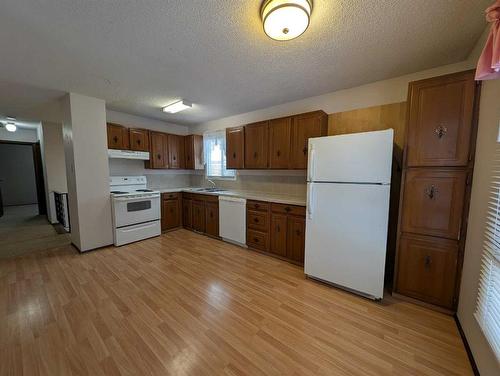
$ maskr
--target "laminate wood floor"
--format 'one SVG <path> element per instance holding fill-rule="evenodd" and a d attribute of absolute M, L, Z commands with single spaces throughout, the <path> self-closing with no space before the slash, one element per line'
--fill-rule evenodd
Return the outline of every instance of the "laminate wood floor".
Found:
<path fill-rule="evenodd" d="M 468 375 L 472 372 L 454 321 L 451 317 L 387 297 L 380 304 L 307 279 L 300 267 L 184 230 L 179 230 L 145 241 L 117 248 L 112 247 L 82 254 L 68 247 L 0 261 L 0 375 L 327 375 Z"/>

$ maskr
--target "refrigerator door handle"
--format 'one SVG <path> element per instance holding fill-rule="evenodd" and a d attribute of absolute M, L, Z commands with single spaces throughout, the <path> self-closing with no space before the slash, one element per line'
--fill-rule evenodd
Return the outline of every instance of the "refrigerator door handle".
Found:
<path fill-rule="evenodd" d="M 315 151 L 311 143 L 310 145 L 309 160 L 308 177 L 308 181 L 312 182 L 314 177 L 314 159 Z"/>
<path fill-rule="evenodd" d="M 311 183 L 309 187 L 307 207 L 308 217 L 310 219 L 312 219 L 313 213 L 313 209 L 312 207 L 314 203 L 314 200 L 313 195 L 314 189 L 312 184 Z"/>

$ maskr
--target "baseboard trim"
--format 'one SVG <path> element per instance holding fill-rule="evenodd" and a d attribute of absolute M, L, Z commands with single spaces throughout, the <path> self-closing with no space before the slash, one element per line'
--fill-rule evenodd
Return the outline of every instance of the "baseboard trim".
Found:
<path fill-rule="evenodd" d="M 456 314 L 452 317 L 454 317 L 460 336 L 462 340 L 468 356 L 473 372 L 475 376 L 480 376 L 480 374 L 476 363 L 471 350 L 464 332 L 460 322 Z"/>

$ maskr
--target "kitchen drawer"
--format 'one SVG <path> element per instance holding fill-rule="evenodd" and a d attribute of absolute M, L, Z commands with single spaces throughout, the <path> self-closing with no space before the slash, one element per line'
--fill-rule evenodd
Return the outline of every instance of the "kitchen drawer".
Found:
<path fill-rule="evenodd" d="M 171 192 L 167 193 L 162 193 L 161 197 L 162 197 L 163 200 L 168 199 L 178 199 L 180 197 L 180 193 L 178 192 Z"/>
<path fill-rule="evenodd" d="M 408 296 L 449 309 L 453 308 L 454 302 L 455 286 L 457 270 L 458 246 L 458 242 L 453 240 L 443 239 L 434 237 L 403 234 L 401 237 L 397 265 L 398 273 L 395 292 Z"/>
<path fill-rule="evenodd" d="M 466 188 L 467 171 L 463 170 L 428 169 L 408 169 L 406 173 L 403 205 L 402 232 L 407 232 L 426 235 L 430 235 L 453 239 L 459 239 L 464 199 Z"/>
<path fill-rule="evenodd" d="M 269 247 L 269 234 L 254 230 L 250 229 L 247 229 L 247 244 L 249 247 L 264 251 L 268 251 Z"/>
<path fill-rule="evenodd" d="M 290 205 L 273 203 L 271 207 L 272 212 L 283 214 L 289 214 L 294 215 L 305 216 L 306 212 L 306 208 L 303 206 Z"/>
<path fill-rule="evenodd" d="M 195 195 L 191 193 L 187 192 L 183 192 L 182 195 L 183 199 L 191 199 L 191 200 L 193 199 Z"/>
<path fill-rule="evenodd" d="M 251 210 L 247 210 L 247 227 L 253 229 L 263 232 L 268 232 L 269 230 L 269 216 L 267 212 L 262 212 Z"/>
<path fill-rule="evenodd" d="M 257 201 L 251 200 L 247 200 L 247 209 L 262 211 L 268 211 L 270 207 L 270 204 L 267 202 Z"/>

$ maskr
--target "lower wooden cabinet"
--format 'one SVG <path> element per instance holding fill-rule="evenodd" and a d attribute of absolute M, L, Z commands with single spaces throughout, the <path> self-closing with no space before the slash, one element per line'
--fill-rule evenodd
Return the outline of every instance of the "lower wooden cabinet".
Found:
<path fill-rule="evenodd" d="M 411 297 L 428 302 L 447 309 L 453 309 L 455 302 L 454 302 L 458 255 L 458 242 L 454 240 L 440 239 L 434 237 L 403 234 L 400 239 L 400 245 L 397 263 L 396 292 Z"/>
<path fill-rule="evenodd" d="M 205 232 L 205 208 L 204 201 L 202 200 L 197 199 L 193 199 L 192 204 L 192 226 L 193 230 L 203 233 Z"/>
<path fill-rule="evenodd" d="M 206 224 L 205 233 L 208 235 L 215 237 L 219 237 L 219 209 L 218 202 L 214 202 L 206 201 L 205 204 L 205 220 Z"/>
<path fill-rule="evenodd" d="M 305 234 L 305 207 L 290 205 L 262 202 L 250 200 L 247 203 L 247 246 L 254 249 L 288 260 L 294 263 L 300 264 L 304 264 Z"/>
<path fill-rule="evenodd" d="M 161 199 L 162 204 L 161 207 L 161 230 L 164 231 L 173 229 L 182 226 L 181 213 L 181 202 L 179 193 L 163 193 Z"/>
<path fill-rule="evenodd" d="M 192 215 L 193 213 L 192 208 L 192 204 L 193 200 L 191 198 L 183 197 L 182 204 L 182 213 L 183 227 L 188 229 L 192 229 Z"/>

